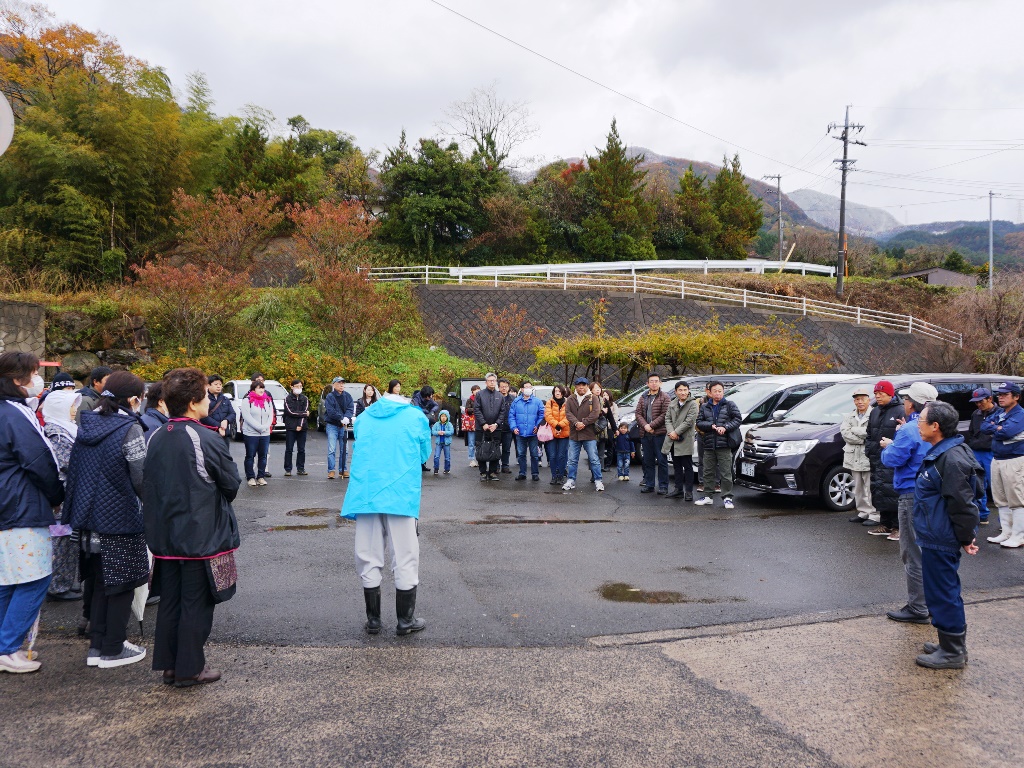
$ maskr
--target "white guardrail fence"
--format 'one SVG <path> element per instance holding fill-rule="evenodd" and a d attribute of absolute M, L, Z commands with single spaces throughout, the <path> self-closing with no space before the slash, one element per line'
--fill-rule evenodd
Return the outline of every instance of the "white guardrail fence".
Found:
<path fill-rule="evenodd" d="M 585 289 L 654 294 L 737 305 L 754 309 L 776 310 L 781 312 L 891 328 L 908 333 L 914 333 L 962 346 L 962 334 L 910 315 L 893 313 L 836 303 L 682 280 L 677 278 L 637 273 L 650 270 L 699 270 L 707 274 L 707 269 L 755 272 L 778 271 L 779 262 L 695 261 L 578 263 L 574 264 L 524 265 L 475 267 L 443 267 L 439 266 L 379 267 L 370 269 L 370 278 L 382 282 L 407 282 L 429 284 L 466 284 L 493 287 L 529 287 L 568 290 Z M 833 268 L 813 264 L 789 263 L 784 266 L 789 270 L 834 273 Z"/>

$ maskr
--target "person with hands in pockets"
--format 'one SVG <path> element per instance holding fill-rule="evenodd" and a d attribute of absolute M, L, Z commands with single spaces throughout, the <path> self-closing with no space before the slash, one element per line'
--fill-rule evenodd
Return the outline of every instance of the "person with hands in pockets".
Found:
<path fill-rule="evenodd" d="M 286 443 L 284 459 L 284 476 L 292 476 L 292 461 L 293 447 L 296 452 L 296 466 L 298 475 L 303 476 L 307 475 L 305 468 L 305 450 L 307 430 L 310 413 L 310 403 L 308 397 L 303 392 L 304 382 L 300 379 L 294 379 L 291 384 L 291 392 L 285 397 L 283 418 L 286 430 Z"/>

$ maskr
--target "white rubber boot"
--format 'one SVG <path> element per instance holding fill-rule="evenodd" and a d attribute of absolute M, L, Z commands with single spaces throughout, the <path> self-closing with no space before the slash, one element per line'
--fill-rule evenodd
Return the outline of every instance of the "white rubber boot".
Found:
<path fill-rule="evenodd" d="M 1010 512 L 1013 522 L 1011 537 L 1001 543 L 1001 546 L 1009 548 L 1019 548 L 1024 546 L 1024 508 L 1012 508 Z"/>
<path fill-rule="evenodd" d="M 1012 534 L 1012 525 L 1013 517 L 1008 507 L 999 507 L 998 510 L 1001 529 L 1000 533 L 995 536 L 987 537 L 988 542 L 1000 544 L 1010 538 Z"/>

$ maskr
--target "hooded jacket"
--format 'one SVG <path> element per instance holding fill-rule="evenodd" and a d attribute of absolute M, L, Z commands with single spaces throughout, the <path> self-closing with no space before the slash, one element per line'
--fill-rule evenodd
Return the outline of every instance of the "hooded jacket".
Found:
<path fill-rule="evenodd" d="M 440 405 L 432 399 L 434 393 L 432 388 L 428 387 L 423 387 L 425 388 L 415 391 L 411 399 L 411 404 L 421 409 L 430 424 L 434 424 L 439 417 L 440 409 Z"/>
<path fill-rule="evenodd" d="M 431 434 L 438 438 L 438 445 L 442 446 L 451 445 L 455 429 L 454 425 L 451 421 L 449 410 L 441 410 L 438 416 L 438 420 L 431 427 Z M 443 424 L 440 419 L 442 415 L 448 418 Z"/>
<path fill-rule="evenodd" d="M 527 400 L 521 395 L 517 396 L 509 408 L 508 423 L 510 431 L 518 429 L 520 437 L 528 437 L 535 436 L 538 428 L 545 420 L 545 408 L 539 397 L 534 394 Z"/>
<path fill-rule="evenodd" d="M 699 407 L 696 399 L 691 394 L 681 405 L 677 397 L 673 398 L 665 413 L 665 423 L 666 435 L 662 449 L 662 453 L 675 456 L 692 456 L 694 448 L 694 433 Z M 673 441 L 668 435 L 674 433 L 678 435 L 678 440 Z"/>
<path fill-rule="evenodd" d="M 53 508 L 65 498 L 54 455 L 36 423 L 31 420 L 35 418 L 21 399 L 0 397 L 0 531 L 14 528 L 47 527 L 54 524 Z"/>
<path fill-rule="evenodd" d="M 893 488 L 900 495 L 914 493 L 917 473 L 930 446 L 922 440 L 918 426 L 919 413 L 912 412 L 904 425 L 897 430 L 893 443 L 881 451 L 881 464 L 894 470 Z"/>
<path fill-rule="evenodd" d="M 190 419 L 173 419 L 156 431 L 149 443 L 144 469 L 143 494 L 143 512 L 147 545 L 155 557 L 206 559 L 238 548 L 240 540 L 237 521 L 231 505 L 241 483 L 236 465 L 225 442 L 215 430 Z"/>
<path fill-rule="evenodd" d="M 560 406 L 553 396 L 545 405 L 545 421 L 552 429 L 554 439 L 569 438 L 570 426 L 566 416 L 566 411 L 567 399 L 563 397 L 563 402 Z"/>
<path fill-rule="evenodd" d="M 871 466 L 864 447 L 866 443 L 868 423 L 870 421 L 871 407 L 862 416 L 855 410 L 845 416 L 841 425 L 840 432 L 842 437 L 845 442 L 843 467 L 854 471 L 869 471 Z"/>
<path fill-rule="evenodd" d="M 979 512 L 975 499 L 977 495 L 984 492 L 984 472 L 961 436 L 957 435 L 929 447 L 916 480 L 913 517 L 915 538 L 920 547 L 956 554 L 964 546 L 974 542 L 979 521 Z"/>
<path fill-rule="evenodd" d="M 868 423 L 867 435 L 864 448 L 870 464 L 872 504 L 879 512 L 894 513 L 898 506 L 898 494 L 894 487 L 894 476 L 893 469 L 882 464 L 880 440 L 884 437 L 895 439 L 897 420 L 905 417 L 902 398 L 897 394 L 886 406 L 874 405 Z"/>
<path fill-rule="evenodd" d="M 419 518 L 422 481 L 422 466 L 431 456 L 431 435 L 427 418 L 420 409 L 409 403 L 383 398 L 365 410 L 355 424 L 355 436 L 361 446 L 353 455 L 350 479 L 340 515 L 350 519 L 367 514 L 385 514 Z"/>

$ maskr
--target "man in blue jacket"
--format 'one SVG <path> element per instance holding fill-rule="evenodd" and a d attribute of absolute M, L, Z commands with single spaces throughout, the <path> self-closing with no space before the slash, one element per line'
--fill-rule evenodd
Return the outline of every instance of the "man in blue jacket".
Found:
<path fill-rule="evenodd" d="M 988 541 L 1010 548 L 1024 547 L 1024 411 L 1019 404 L 1021 393 L 1020 384 L 1008 382 L 995 389 L 998 408 L 981 424 L 981 431 L 992 436 L 992 475 L 991 479 L 993 498 L 999 512 L 1001 532 L 998 536 L 989 537 Z"/>
<path fill-rule="evenodd" d="M 894 439 L 882 438 L 881 464 L 894 470 L 894 488 L 898 496 L 898 529 L 888 536 L 889 540 L 899 541 L 900 553 L 906 575 L 908 602 L 902 609 L 887 612 L 887 617 L 895 621 L 926 624 L 929 619 L 921 572 L 921 551 L 916 541 L 913 523 L 914 493 L 917 474 L 929 446 L 923 441 L 915 423 L 927 404 L 937 400 L 938 392 L 932 385 L 922 382 L 915 382 L 909 388 L 898 392 L 902 397 L 906 421 L 897 429 Z"/>
<path fill-rule="evenodd" d="M 927 406 L 916 425 L 923 441 L 929 448 L 915 482 L 914 524 L 922 554 L 923 580 L 926 598 L 939 639 L 938 643 L 924 643 L 923 654 L 916 658 L 917 665 L 937 669 L 961 669 L 967 664 L 966 633 L 967 628 L 958 570 L 962 550 L 971 556 L 978 553 L 975 536 L 980 516 L 975 499 L 984 489 L 983 470 L 957 431 L 959 416 L 955 408 L 946 403 L 934 402 Z"/>
<path fill-rule="evenodd" d="M 531 473 L 533 481 L 539 481 L 539 447 L 537 433 L 540 426 L 545 420 L 544 406 L 538 397 L 534 397 L 532 383 L 526 380 L 521 386 L 518 397 L 511 404 L 508 415 L 508 424 L 511 431 L 515 436 L 519 468 L 519 473 L 515 480 L 520 481 L 526 480 L 527 450 L 529 451 Z"/>
<path fill-rule="evenodd" d="M 332 380 L 332 390 L 325 398 L 325 414 L 328 455 L 328 479 L 334 479 L 336 458 L 340 446 L 340 457 L 338 465 L 338 476 L 346 478 L 350 476 L 346 468 L 347 458 L 347 430 L 353 419 L 355 403 L 351 395 L 344 390 L 345 378 L 338 376 Z"/>
<path fill-rule="evenodd" d="M 431 454 L 431 434 L 427 418 L 420 409 L 410 404 L 383 397 L 364 410 L 354 426 L 360 449 L 354 455 L 351 475 L 340 516 L 355 520 L 355 562 L 363 586 L 367 620 L 365 628 L 370 635 L 381 631 L 380 593 L 386 546 L 389 540 L 392 553 L 391 564 L 396 592 L 397 635 L 405 635 L 425 629 L 425 621 L 414 616 L 419 562 L 418 525 L 422 483 L 421 466 Z"/>

